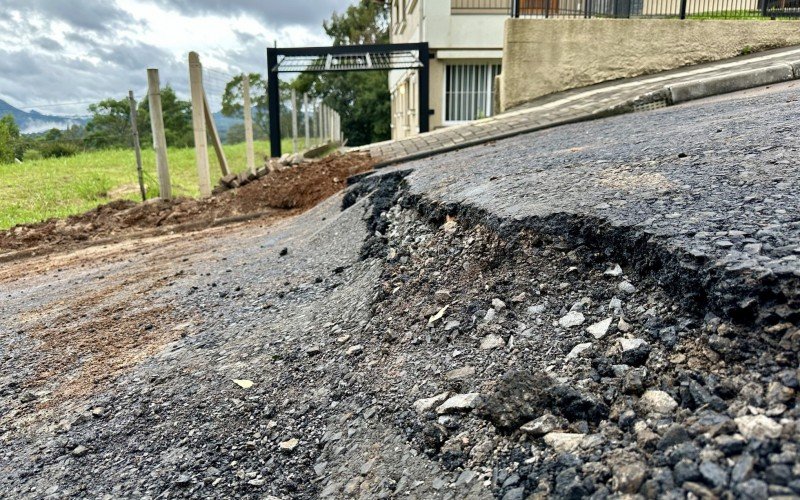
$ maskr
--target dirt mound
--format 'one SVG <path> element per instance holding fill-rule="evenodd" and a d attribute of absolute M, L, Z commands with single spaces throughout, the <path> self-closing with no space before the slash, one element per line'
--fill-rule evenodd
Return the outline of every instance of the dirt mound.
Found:
<path fill-rule="evenodd" d="M 67 245 L 81 242 L 101 240 L 150 229 L 178 230 L 205 227 L 221 219 L 282 211 L 288 216 L 311 207 L 345 187 L 348 176 L 371 170 L 373 162 L 366 154 L 349 153 L 329 157 L 274 171 L 238 189 L 224 192 L 211 198 L 201 200 L 180 198 L 168 201 L 156 200 L 140 203 L 127 200 L 115 201 L 76 216 L 17 226 L 0 234 L 0 253 L 57 245 Z"/>

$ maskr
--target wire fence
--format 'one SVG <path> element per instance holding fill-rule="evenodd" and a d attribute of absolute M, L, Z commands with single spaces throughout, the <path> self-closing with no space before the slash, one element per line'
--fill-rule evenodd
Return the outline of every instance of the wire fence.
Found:
<path fill-rule="evenodd" d="M 305 94 L 300 95 L 294 91 L 289 91 L 288 105 L 291 122 L 289 127 L 281 127 L 282 135 L 288 134 L 292 141 L 292 152 L 296 153 L 304 149 L 311 149 L 333 143 L 344 143 L 344 138 L 341 129 L 341 118 L 338 113 L 326 105 L 318 98 L 313 98 Z"/>
<path fill-rule="evenodd" d="M 509 0 L 509 11 L 512 17 L 525 18 L 631 18 L 676 19 L 775 19 L 779 18 L 800 19 L 800 0 Z M 486 0 L 487 4 L 495 5 L 495 0 Z"/>
<path fill-rule="evenodd" d="M 171 88 L 161 85 L 158 69 L 147 69 L 148 87 L 138 94 L 114 96 L 94 101 L 72 101 L 61 103 L 48 103 L 27 108 L 40 112 L 34 116 L 52 120 L 52 124 L 39 120 L 34 130 L 25 123 L 19 124 L 23 135 L 15 155 L 17 162 L 54 157 L 71 156 L 82 151 L 130 148 L 132 164 L 136 164 L 142 196 L 146 196 L 143 171 L 152 170 L 149 165 L 143 165 L 141 149 L 152 147 L 157 174 L 159 196 L 170 199 L 173 183 L 169 173 L 170 155 L 167 148 L 193 147 L 201 196 L 210 196 L 218 172 L 222 172 L 220 184 L 227 184 L 231 176 L 252 179 L 271 168 L 266 162 L 270 149 L 268 138 L 271 119 L 280 120 L 282 133 L 281 142 L 288 142 L 284 148 L 295 153 L 344 141 L 340 116 L 320 99 L 296 92 L 290 85 L 283 85 L 279 94 L 279 116 L 270 117 L 266 79 L 255 73 L 247 75 L 202 66 L 198 53 L 189 54 L 189 88 Z M 243 143 L 245 148 L 225 148 L 224 144 L 235 145 Z M 291 163 L 302 161 L 296 157 Z"/>
<path fill-rule="evenodd" d="M 281 140 L 290 143 L 293 154 L 333 142 L 342 142 L 341 121 L 339 114 L 323 103 L 321 99 L 299 93 L 286 86 L 280 91 L 281 103 L 279 107 L 281 114 Z M 243 75 L 235 75 L 215 69 L 203 67 L 203 88 L 207 96 L 208 106 L 220 135 L 226 144 L 238 144 L 245 141 L 244 126 L 244 91 L 242 83 Z M 269 121 L 267 98 L 267 89 L 261 80 L 250 82 L 251 111 L 255 140 L 264 141 L 268 139 Z"/>

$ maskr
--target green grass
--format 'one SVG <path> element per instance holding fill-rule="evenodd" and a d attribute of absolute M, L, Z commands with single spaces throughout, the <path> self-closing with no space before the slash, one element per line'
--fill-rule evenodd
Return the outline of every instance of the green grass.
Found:
<path fill-rule="evenodd" d="M 118 199 L 140 200 L 134 152 L 130 149 L 117 149 L 82 153 L 69 158 L 55 158 L 27 161 L 21 164 L 0 164 L 0 231 L 19 224 L 78 214 L 110 201 Z M 197 197 L 199 193 L 198 181 L 193 148 L 169 149 L 168 156 L 173 196 Z M 146 149 L 142 151 L 144 175 L 148 198 L 158 196 L 158 183 L 153 149 Z M 232 171 L 237 173 L 246 169 L 245 144 L 223 146 Z M 256 165 L 260 166 L 269 151 L 269 141 L 255 141 Z M 222 175 L 212 149 L 209 153 L 211 165 L 212 185 Z M 281 149 L 285 152 L 292 152 L 291 140 L 283 139 Z"/>

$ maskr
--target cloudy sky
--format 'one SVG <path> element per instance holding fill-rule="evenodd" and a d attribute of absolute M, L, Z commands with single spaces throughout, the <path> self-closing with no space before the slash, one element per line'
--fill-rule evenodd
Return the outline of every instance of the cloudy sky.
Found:
<path fill-rule="evenodd" d="M 187 53 L 192 50 L 199 52 L 205 67 L 213 69 L 220 82 L 228 75 L 244 71 L 263 72 L 266 63 L 265 48 L 276 41 L 281 46 L 326 45 L 328 40 L 320 26 L 334 11 L 341 12 L 354 0 L 0 0 L 0 99 L 27 110 L 34 108 L 46 114 L 85 113 L 86 101 L 96 101 L 106 97 L 123 97 L 130 88 L 140 97 L 146 86 L 146 68 L 159 67 L 162 84 L 169 83 L 181 94 L 188 95 Z"/>

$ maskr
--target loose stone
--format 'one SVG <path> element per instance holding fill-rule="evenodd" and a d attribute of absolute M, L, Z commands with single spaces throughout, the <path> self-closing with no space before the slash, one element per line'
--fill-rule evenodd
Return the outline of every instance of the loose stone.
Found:
<path fill-rule="evenodd" d="M 475 368 L 471 366 L 465 366 L 467 367 L 458 368 L 447 372 L 444 376 L 446 380 L 458 380 L 468 378 L 475 374 Z"/>
<path fill-rule="evenodd" d="M 658 390 L 648 390 L 643 394 L 638 403 L 639 408 L 646 413 L 655 413 L 666 414 L 670 413 L 676 409 L 678 405 L 676 401 L 666 392 Z"/>
<path fill-rule="evenodd" d="M 299 440 L 296 438 L 292 438 L 290 439 L 279 443 L 279 447 L 282 451 L 289 452 L 293 451 L 299 444 Z"/>
<path fill-rule="evenodd" d="M 734 419 L 740 433 L 748 439 L 757 439 L 761 440 L 768 439 L 776 439 L 781 436 L 782 429 L 781 425 L 765 415 L 758 415 L 752 416 L 746 415 Z"/>
<path fill-rule="evenodd" d="M 449 394 L 448 392 L 444 392 L 429 398 L 425 398 L 415 401 L 413 405 L 418 413 L 424 413 L 431 410 L 436 407 L 440 405 L 448 398 Z"/>
<path fill-rule="evenodd" d="M 485 337 L 481 342 L 480 349 L 485 350 L 489 350 L 502 347 L 505 345 L 505 342 L 501 336 L 494 334 L 490 334 Z"/>
<path fill-rule="evenodd" d="M 581 353 L 591 348 L 593 343 L 588 342 L 582 343 L 577 345 L 569 352 L 565 358 L 566 362 L 579 357 Z"/>
<path fill-rule="evenodd" d="M 546 414 L 521 426 L 519 430 L 534 436 L 541 436 L 560 429 L 564 424 L 565 420 L 551 414 Z"/>
<path fill-rule="evenodd" d="M 578 326 L 584 323 L 585 319 L 584 315 L 580 312 L 574 311 L 569 311 L 566 315 L 559 319 L 559 323 L 562 327 L 566 328 L 570 328 Z"/>
<path fill-rule="evenodd" d="M 613 318 L 607 318 L 607 319 L 593 324 L 587 327 L 587 332 L 591 334 L 595 339 L 602 339 L 606 334 L 612 322 Z"/>
<path fill-rule="evenodd" d="M 560 453 L 567 453 L 573 451 L 579 447 L 581 442 L 586 434 L 578 433 L 550 432 L 544 436 L 545 443 Z"/>
<path fill-rule="evenodd" d="M 436 409 L 438 414 L 449 414 L 463 412 L 471 410 L 476 407 L 480 399 L 480 393 L 467 393 L 465 394 L 458 394 L 448 399 Z"/>

